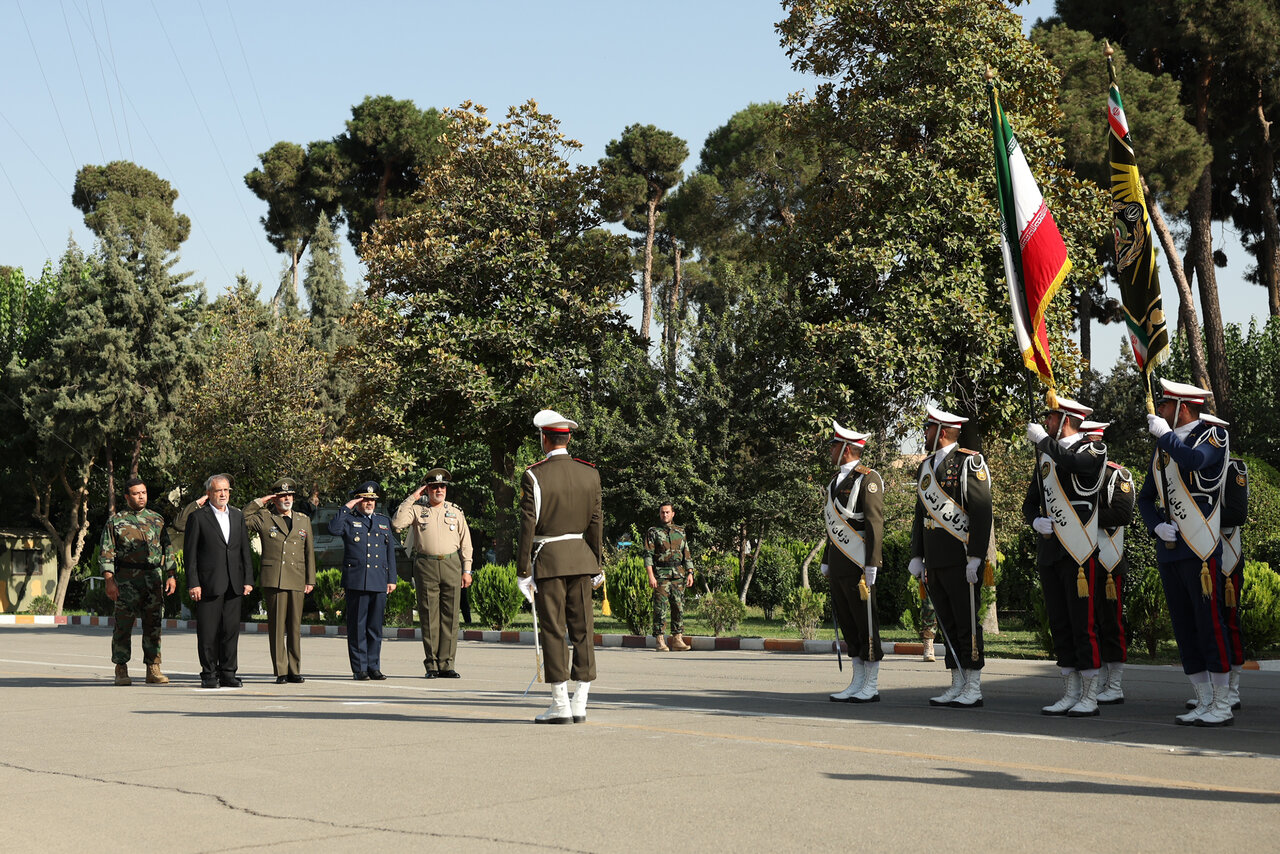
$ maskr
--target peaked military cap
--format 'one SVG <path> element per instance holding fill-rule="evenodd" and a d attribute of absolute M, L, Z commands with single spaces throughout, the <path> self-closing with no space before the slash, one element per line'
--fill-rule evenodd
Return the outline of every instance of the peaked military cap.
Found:
<path fill-rule="evenodd" d="M 1211 425 L 1222 428 L 1229 427 L 1229 422 L 1209 413 L 1202 413 L 1199 419 Z"/>
<path fill-rule="evenodd" d="M 548 432 L 568 433 L 578 427 L 577 422 L 567 418 L 554 410 L 545 409 L 538 412 L 533 419 L 534 426 L 540 430 Z"/>
<path fill-rule="evenodd" d="M 382 497 L 382 492 L 378 482 L 370 480 L 361 484 L 351 491 L 348 497 L 366 499 L 377 499 Z"/>
<path fill-rule="evenodd" d="M 867 433 L 860 433 L 841 426 L 837 421 L 833 420 L 832 423 L 833 435 L 829 442 L 833 444 L 840 443 L 846 443 L 861 448 L 865 447 L 866 442 L 871 434 Z"/>
<path fill-rule="evenodd" d="M 1101 422 L 1085 420 L 1081 422 L 1080 430 L 1087 435 L 1092 436 L 1102 436 L 1105 430 L 1110 426 L 1110 422 Z"/>
<path fill-rule="evenodd" d="M 1171 400 L 1177 402 L 1201 405 L 1209 398 L 1213 396 L 1213 392 L 1190 384 L 1173 382 L 1161 378 L 1160 382 L 1161 388 L 1160 401 Z"/>
<path fill-rule="evenodd" d="M 424 479 L 424 486 L 428 486 L 440 484 L 446 485 L 452 485 L 451 476 L 449 471 L 443 468 L 437 467 L 428 471 Z"/>
<path fill-rule="evenodd" d="M 926 423 L 936 423 L 943 427 L 952 428 L 950 427 L 958 428 L 970 419 L 944 411 L 932 405 L 926 405 L 926 412 L 927 416 Z"/>
<path fill-rule="evenodd" d="M 1093 412 L 1092 408 L 1088 407 L 1081 403 L 1066 397 L 1057 396 L 1052 401 L 1048 410 L 1050 412 L 1061 412 L 1069 416 L 1081 419 L 1085 419 Z"/>
<path fill-rule="evenodd" d="M 270 492 L 276 495 L 293 495 L 297 493 L 297 484 L 295 480 L 286 477 L 278 480 L 270 487 Z"/>

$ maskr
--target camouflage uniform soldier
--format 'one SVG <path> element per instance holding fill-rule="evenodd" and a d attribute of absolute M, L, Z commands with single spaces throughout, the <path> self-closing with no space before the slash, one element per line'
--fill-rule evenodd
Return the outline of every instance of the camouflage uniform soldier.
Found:
<path fill-rule="evenodd" d="M 651 527 L 646 533 L 644 543 L 644 558 L 649 584 L 653 591 L 653 631 L 656 641 L 656 651 L 663 652 L 673 649 L 679 651 L 691 648 L 683 641 L 683 590 L 693 584 L 693 565 L 685 533 L 682 527 L 673 525 L 674 510 L 672 503 L 664 502 L 659 509 L 660 526 Z M 671 624 L 671 646 L 666 645 L 664 637 L 669 611 Z"/>
<path fill-rule="evenodd" d="M 115 602 L 112 659 L 115 665 L 114 685 L 131 685 L 127 664 L 131 656 L 131 633 L 136 618 L 141 616 L 143 660 L 146 666 L 146 683 L 165 684 L 170 680 L 160 671 L 161 655 L 161 623 L 163 615 L 163 595 L 172 594 L 176 589 L 175 563 L 163 516 L 146 508 L 148 497 L 146 484 L 136 477 L 125 484 L 127 509 L 116 513 L 107 520 L 101 540 L 100 561 L 107 596 Z M 162 594 L 162 572 L 165 576 Z"/>

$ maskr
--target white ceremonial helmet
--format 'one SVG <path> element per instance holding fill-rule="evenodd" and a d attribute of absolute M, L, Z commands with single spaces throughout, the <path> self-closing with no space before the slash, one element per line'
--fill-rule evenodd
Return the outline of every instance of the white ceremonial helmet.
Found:
<path fill-rule="evenodd" d="M 533 423 L 535 427 L 541 431 L 559 433 L 568 433 L 578 427 L 577 422 L 567 418 L 554 410 L 545 409 L 540 411 L 534 416 Z"/>
<path fill-rule="evenodd" d="M 939 409 L 930 404 L 926 406 L 926 424 L 931 422 L 939 424 L 942 427 L 957 428 L 968 421 L 968 418 L 956 415 Z"/>
<path fill-rule="evenodd" d="M 867 440 L 871 434 L 857 432 L 844 427 L 834 420 L 832 422 L 833 435 L 830 441 L 832 443 L 840 443 L 849 444 L 859 448 L 864 448 Z"/>

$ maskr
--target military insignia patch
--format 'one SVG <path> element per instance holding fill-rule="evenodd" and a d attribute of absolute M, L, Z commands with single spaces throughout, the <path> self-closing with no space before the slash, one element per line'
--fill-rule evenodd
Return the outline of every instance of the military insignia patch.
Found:
<path fill-rule="evenodd" d="M 985 481 L 987 478 L 987 473 L 985 469 L 981 469 L 975 473 L 975 478 L 980 481 Z"/>
<path fill-rule="evenodd" d="M 866 490 L 870 493 L 876 493 L 880 490 L 876 483 L 869 483 Z"/>
<path fill-rule="evenodd" d="M 1120 484 L 1121 491 L 1126 493 L 1130 492 L 1131 488 L 1130 483 L 1126 481 L 1122 481 Z"/>
<path fill-rule="evenodd" d="M 926 473 L 920 482 L 921 488 L 925 489 L 929 489 L 932 479 L 931 474 Z"/>
<path fill-rule="evenodd" d="M 1050 473 L 1051 468 L 1049 462 L 1044 462 L 1041 466 L 1041 478 L 1047 477 Z"/>
<path fill-rule="evenodd" d="M 1241 474 L 1236 476 L 1236 481 L 1239 486 L 1247 486 L 1247 479 L 1245 475 Z"/>
<path fill-rule="evenodd" d="M 1208 442 L 1216 447 L 1221 448 L 1225 446 L 1225 442 L 1219 435 L 1219 431 L 1215 430 L 1211 430 L 1207 437 Z"/>

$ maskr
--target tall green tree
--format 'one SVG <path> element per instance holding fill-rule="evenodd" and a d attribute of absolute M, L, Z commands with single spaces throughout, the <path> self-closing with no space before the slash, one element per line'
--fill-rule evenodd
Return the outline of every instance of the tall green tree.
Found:
<path fill-rule="evenodd" d="M 151 171 L 129 161 L 114 161 L 103 166 L 86 165 L 77 172 L 72 197 L 72 204 L 84 214 L 85 225 L 100 238 L 110 230 L 109 224 L 112 219 L 127 238 L 133 259 L 141 254 L 144 232 L 148 227 L 155 230 L 159 244 L 167 251 L 177 251 L 190 234 L 190 218 L 173 210 L 179 194 L 168 182 Z"/>
<path fill-rule="evenodd" d="M 649 341 L 653 299 L 652 275 L 655 237 L 659 227 L 658 218 L 663 201 L 682 178 L 681 166 L 688 157 L 688 143 L 671 133 L 651 125 L 633 124 L 624 129 L 620 137 L 610 141 L 599 164 L 607 192 L 605 199 L 605 217 L 608 222 L 621 222 L 627 229 L 643 235 L 642 297 L 641 338 Z"/>
<path fill-rule="evenodd" d="M 296 143 L 280 141 L 259 156 L 260 164 L 244 176 L 246 186 L 269 206 L 266 216 L 260 218 L 270 243 L 277 251 L 289 256 L 290 272 L 288 283 L 296 300 L 299 282 L 299 263 L 322 216 L 331 219 L 338 214 L 341 206 L 339 199 L 340 188 L 330 168 L 332 142 L 313 143 L 306 148 Z M 284 295 L 279 291 L 272 301 L 273 308 L 278 310 Z"/>
<path fill-rule="evenodd" d="M 484 442 L 489 451 L 498 533 L 498 560 L 509 560 L 516 454 L 531 433 L 530 418 L 540 408 L 563 406 L 581 384 L 594 352 L 629 334 L 616 302 L 630 284 L 624 238 L 600 230 L 603 187 L 596 168 L 571 166 L 568 159 L 581 145 L 564 137 L 557 121 L 530 102 L 510 109 L 504 122 L 491 123 L 483 108 L 468 103 L 444 114 L 451 131 L 448 153 L 423 174 L 424 184 L 410 213 L 376 228 L 366 244 L 368 299 L 353 312 L 360 340 L 350 368 L 361 379 L 354 430 L 402 437 L 406 447 L 420 446 L 424 436 L 439 431 Z"/>
<path fill-rule="evenodd" d="M 349 240 L 359 253 L 362 239 L 374 225 L 405 214 L 411 206 L 410 198 L 423 186 L 421 174 L 444 154 L 447 122 L 436 108 L 420 109 L 410 100 L 398 100 L 388 95 L 367 96 L 360 104 L 352 107 L 345 131 L 334 139 L 335 152 L 342 162 L 335 164 L 328 152 L 317 167 L 322 173 L 327 167 L 330 174 L 340 173 L 343 180 L 341 199 L 349 227 Z"/>
<path fill-rule="evenodd" d="M 354 344 L 354 336 L 344 323 L 352 301 L 352 293 L 345 280 L 338 239 L 328 218 L 322 213 L 310 243 L 310 254 L 303 283 L 309 302 L 308 342 L 317 351 L 324 354 L 330 370 L 318 393 L 322 401 L 320 412 L 326 421 L 326 433 L 330 438 L 339 434 L 345 421 L 346 402 L 356 385 L 355 378 L 336 361 L 338 352 Z"/>
<path fill-rule="evenodd" d="M 1050 132 L 1057 125 L 1057 73 L 1021 33 L 1021 19 L 1001 3 L 986 0 L 802 2 L 791 0 L 778 30 L 795 69 L 823 79 L 812 98 L 791 107 L 792 122 L 822 151 L 822 173 L 810 183 L 785 246 L 786 267 L 794 292 L 788 303 L 803 336 L 793 354 L 796 393 L 815 414 L 853 413 L 860 429 L 881 430 L 915 417 L 924 398 L 933 397 L 959 412 L 976 416 L 987 431 L 1025 419 L 1027 373 L 1016 350 L 1000 251 L 988 92 L 981 72 L 988 62 L 995 68 L 1003 104 L 1065 240 L 1074 267 L 1068 286 L 1098 278 L 1093 252 L 1109 223 L 1108 196 L 1061 168 L 1061 144 Z M 1071 391 L 1079 360 L 1069 336 L 1074 312 L 1065 299 L 1053 300 L 1047 318 L 1059 387 Z"/>

